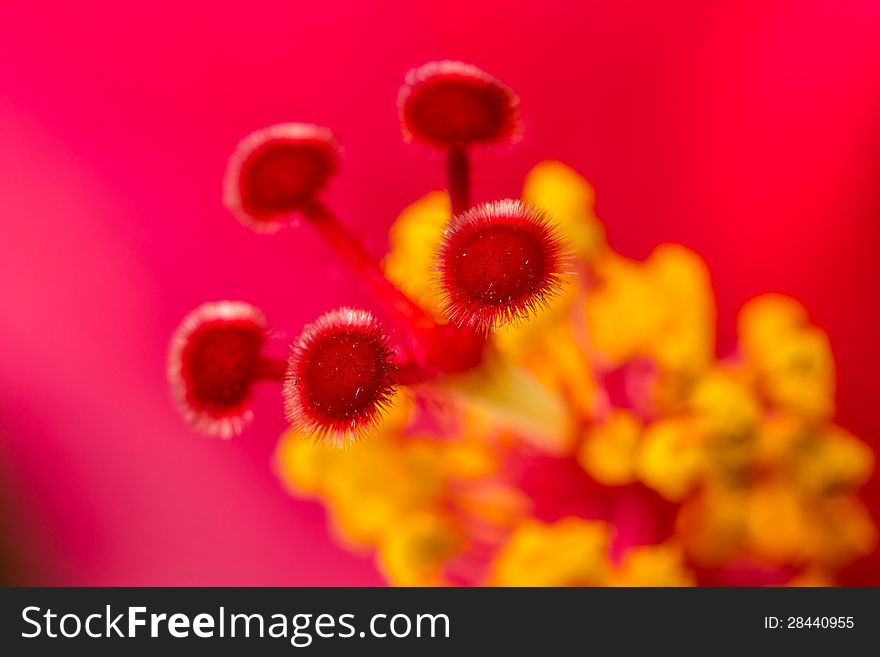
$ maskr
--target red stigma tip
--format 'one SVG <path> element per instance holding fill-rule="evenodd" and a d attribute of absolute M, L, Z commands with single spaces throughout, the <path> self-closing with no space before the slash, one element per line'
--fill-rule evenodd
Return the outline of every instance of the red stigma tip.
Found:
<path fill-rule="evenodd" d="M 259 375 L 262 348 L 266 337 L 266 321 L 261 311 L 243 302 L 222 301 L 203 304 L 188 314 L 173 335 L 169 351 L 168 376 L 172 391 L 185 418 L 201 431 L 226 438 L 239 434 L 252 418 L 248 403 L 252 385 Z"/>
<path fill-rule="evenodd" d="M 306 327 L 291 351 L 284 388 L 285 416 L 297 429 L 316 433 L 340 446 L 355 441 L 375 426 L 384 407 L 389 403 L 396 391 L 392 361 L 393 352 L 386 336 L 376 319 L 366 311 L 343 308 L 325 314 Z"/>
<path fill-rule="evenodd" d="M 398 105 L 405 138 L 442 147 L 466 146 L 477 143 L 497 143 L 515 139 L 521 132 L 518 97 L 510 88 L 475 66 L 455 61 L 441 61 L 426 64 L 409 72 L 398 98 Z"/>
<path fill-rule="evenodd" d="M 272 232 L 278 229 L 291 213 L 304 209 L 311 203 L 337 169 L 338 147 L 332 134 L 328 129 L 308 124 L 288 123 L 274 125 L 251 133 L 238 144 L 229 161 L 224 179 L 224 205 L 245 225 L 260 232 Z"/>
<path fill-rule="evenodd" d="M 504 200 L 480 205 L 454 218 L 444 237 L 438 256 L 440 278 L 444 293 L 444 310 L 450 321 L 459 326 L 471 326 L 486 330 L 524 318 L 542 306 L 561 288 L 567 265 L 561 240 L 543 213 L 520 201 Z"/>

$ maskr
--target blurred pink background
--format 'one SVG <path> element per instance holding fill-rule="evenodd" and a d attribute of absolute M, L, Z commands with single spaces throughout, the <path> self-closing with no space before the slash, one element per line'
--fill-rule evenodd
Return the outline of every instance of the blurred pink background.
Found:
<path fill-rule="evenodd" d="M 732 348 L 736 312 L 743 302 L 760 292 L 781 291 L 801 299 L 832 339 L 839 373 L 839 422 L 877 448 L 880 431 L 875 389 L 880 360 L 877 285 L 880 263 L 880 6 L 876 1 L 763 0 L 751 2 L 590 1 L 395 3 L 252 2 L 200 11 L 174 3 L 4 3 L 0 10 L 0 498 L 12 583 L 64 585 L 325 585 L 382 583 L 369 558 L 353 556 L 331 542 L 320 507 L 288 498 L 267 464 L 283 423 L 277 389 L 260 390 L 255 425 L 242 438 L 226 443 L 200 437 L 185 427 L 169 399 L 164 372 L 168 336 L 185 313 L 203 300 L 244 299 L 266 310 L 272 324 L 296 336 L 303 324 L 338 304 L 370 304 L 356 282 L 308 227 L 269 238 L 246 231 L 219 204 L 224 161 L 241 135 L 275 121 L 302 120 L 329 125 L 345 146 L 344 171 L 328 192 L 331 203 L 380 256 L 388 225 L 403 206 L 443 182 L 438 157 L 401 143 L 394 99 L 406 69 L 434 58 L 459 58 L 485 68 L 515 88 L 522 97 L 527 139 L 510 152 L 481 152 L 475 160 L 477 200 L 518 195 L 524 173 L 540 159 L 561 159 L 587 176 L 597 189 L 597 210 L 615 250 L 642 258 L 659 242 L 676 241 L 700 252 L 712 271 L 718 301 L 720 352 Z M 880 584 L 880 560 L 875 556 L 849 567 L 843 582 Z M 876 513 L 880 490 L 875 477 L 865 493 Z"/>

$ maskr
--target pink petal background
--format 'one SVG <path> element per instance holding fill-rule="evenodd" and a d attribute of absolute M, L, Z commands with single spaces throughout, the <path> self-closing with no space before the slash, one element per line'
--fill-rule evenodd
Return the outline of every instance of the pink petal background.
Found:
<path fill-rule="evenodd" d="M 31 584 L 147 585 L 220 584 L 373 584 L 381 581 L 369 558 L 352 556 L 330 541 L 321 508 L 286 497 L 267 464 L 283 422 L 276 390 L 261 390 L 253 431 L 228 444 L 197 437 L 180 422 L 166 391 L 164 364 L 168 336 L 184 313 L 204 299 L 243 298 L 266 310 L 272 324 L 296 334 L 303 324 L 334 305 L 370 303 L 309 227 L 267 238 L 240 227 L 220 206 L 220 184 L 226 156 L 242 134 L 274 121 L 303 120 L 331 125 L 346 148 L 344 170 L 328 197 L 378 256 L 390 221 L 406 203 L 443 182 L 437 157 L 401 143 L 393 98 L 407 68 L 435 58 L 462 58 L 485 68 L 511 84 L 522 96 L 528 138 L 512 151 L 478 153 L 475 174 L 479 199 L 517 195 L 525 172 L 540 159 L 559 158 L 591 178 L 612 245 L 627 256 L 644 257 L 661 241 L 681 242 L 705 256 L 718 295 L 720 350 L 731 349 L 738 306 L 757 293 L 774 290 L 799 297 L 831 337 L 839 368 L 839 421 L 877 447 L 876 380 L 880 365 L 878 296 L 880 193 L 880 3 L 866 1 L 770 0 L 747 2 L 568 2 L 310 3 L 252 1 L 237 7 L 188 8 L 181 3 L 5 3 L 0 9 L 0 502 L 16 569 L 9 581 Z M 845 582 L 880 584 L 880 560 L 875 555 L 848 570 Z M 876 478 L 865 493 L 874 508 L 880 496 Z"/>

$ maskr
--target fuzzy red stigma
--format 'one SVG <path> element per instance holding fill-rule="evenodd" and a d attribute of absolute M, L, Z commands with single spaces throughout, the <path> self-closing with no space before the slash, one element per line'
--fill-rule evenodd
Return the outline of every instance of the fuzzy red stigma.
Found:
<path fill-rule="evenodd" d="M 484 204 L 454 218 L 444 237 L 438 256 L 440 279 L 444 294 L 444 312 L 451 322 L 460 326 L 471 326 L 486 330 L 527 317 L 542 306 L 561 288 L 567 267 L 562 241 L 543 213 L 520 201 L 504 200 Z"/>
<path fill-rule="evenodd" d="M 511 140 L 520 135 L 519 100 L 512 90 L 487 73 L 472 65 L 453 61 L 441 61 L 426 64 L 409 72 L 398 98 L 400 117 L 405 138 L 442 147 L 465 146 L 478 143 L 497 143 Z"/>
<path fill-rule="evenodd" d="M 316 433 L 339 446 L 355 441 L 375 426 L 384 408 L 397 392 L 394 378 L 393 353 L 386 336 L 376 319 L 366 311 L 342 308 L 327 313 L 306 327 L 291 351 L 284 388 L 285 416 L 298 430 Z"/>
<path fill-rule="evenodd" d="M 185 417 L 199 430 L 226 438 L 236 435 L 253 419 L 248 404 L 253 383 L 262 376 L 265 362 L 261 355 L 266 336 L 266 323 L 264 315 L 254 307 L 242 302 L 221 301 L 203 304 L 187 315 L 173 336 L 169 352 L 168 375 L 172 390 Z"/>
<path fill-rule="evenodd" d="M 239 143 L 229 161 L 224 182 L 224 204 L 242 223 L 260 232 L 276 231 L 292 214 L 310 205 L 338 167 L 338 146 L 332 134 L 328 129 L 308 124 L 286 123 L 271 126 L 251 133 Z"/>

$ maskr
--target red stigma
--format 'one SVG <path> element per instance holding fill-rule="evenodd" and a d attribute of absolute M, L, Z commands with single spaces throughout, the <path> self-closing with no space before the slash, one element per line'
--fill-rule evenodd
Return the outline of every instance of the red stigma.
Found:
<path fill-rule="evenodd" d="M 253 417 L 248 407 L 252 384 L 260 377 L 261 353 L 266 335 L 266 323 L 262 312 L 247 303 L 224 301 L 203 304 L 186 316 L 172 338 L 169 354 L 168 375 L 172 390 L 185 417 L 201 431 L 226 438 L 237 435 Z"/>
<path fill-rule="evenodd" d="M 285 415 L 288 421 L 300 430 L 317 433 L 339 445 L 352 442 L 375 426 L 384 407 L 389 403 L 396 391 L 392 361 L 393 354 L 385 334 L 375 318 L 365 311 L 343 308 L 327 313 L 305 328 L 298 341 L 292 348 L 284 387 Z"/>
<path fill-rule="evenodd" d="M 542 213 L 519 201 L 504 200 L 481 205 L 455 218 L 447 231 L 438 256 L 440 277 L 445 296 L 444 309 L 449 321 L 460 326 L 472 326 L 485 330 L 526 318 L 545 304 L 561 288 L 566 266 L 561 239 Z"/>
<path fill-rule="evenodd" d="M 428 63 L 409 72 L 397 99 L 404 136 L 408 139 L 442 147 L 465 146 L 478 143 L 494 143 L 512 140 L 521 132 L 518 97 L 505 85 L 487 73 L 472 65 L 451 61 Z"/>
<path fill-rule="evenodd" d="M 308 124 L 289 123 L 274 125 L 251 133 L 239 143 L 229 161 L 224 181 L 224 204 L 241 222 L 259 232 L 271 232 L 278 229 L 291 213 L 302 210 L 310 205 L 337 169 L 338 148 L 332 133 L 327 129 Z"/>

